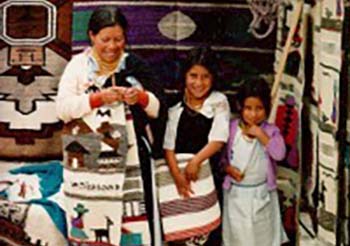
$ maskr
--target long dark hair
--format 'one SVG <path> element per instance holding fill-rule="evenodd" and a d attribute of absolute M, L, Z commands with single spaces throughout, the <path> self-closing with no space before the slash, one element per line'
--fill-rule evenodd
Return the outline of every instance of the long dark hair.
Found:
<path fill-rule="evenodd" d="M 182 92 L 184 91 L 186 84 L 186 74 L 192 67 L 196 65 L 200 65 L 204 67 L 209 71 L 213 78 L 211 90 L 219 90 L 219 84 L 220 86 L 219 79 L 219 70 L 218 57 L 210 47 L 198 47 L 200 48 L 195 48 L 189 51 L 189 53 L 181 68 L 180 77 L 181 84 L 181 88 L 180 88 Z"/>
<path fill-rule="evenodd" d="M 255 97 L 260 99 L 264 107 L 267 117 L 270 113 L 271 109 L 271 101 L 270 88 L 266 80 L 260 77 L 255 77 L 247 80 L 243 83 L 238 92 L 237 96 L 238 110 L 241 115 L 242 111 L 242 108 L 243 110 L 245 100 L 249 97 Z"/>
<path fill-rule="evenodd" d="M 88 31 L 91 31 L 94 35 L 98 34 L 100 30 L 106 27 L 111 27 L 117 25 L 119 25 L 123 30 L 125 38 L 126 38 L 126 34 L 128 26 L 128 23 L 126 18 L 120 9 L 116 7 L 112 7 L 108 6 L 109 7 L 100 7 L 95 10 L 92 14 L 89 21 L 88 26 Z"/>

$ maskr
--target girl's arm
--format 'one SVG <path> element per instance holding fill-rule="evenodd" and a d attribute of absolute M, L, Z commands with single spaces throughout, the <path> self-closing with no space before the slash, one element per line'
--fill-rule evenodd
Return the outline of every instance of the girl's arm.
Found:
<path fill-rule="evenodd" d="M 165 150 L 165 158 L 169 167 L 170 172 L 173 178 L 178 191 L 179 195 L 184 197 L 186 198 L 190 197 L 191 192 L 193 195 L 193 191 L 191 189 L 190 184 L 185 177 L 185 176 L 181 171 L 178 166 L 177 160 L 176 159 L 175 152 L 172 150 Z"/>
<path fill-rule="evenodd" d="M 192 159 L 195 162 L 201 163 L 202 162 L 214 155 L 217 152 L 223 147 L 225 143 L 220 141 L 211 141 L 202 148 Z"/>
<path fill-rule="evenodd" d="M 200 150 L 188 163 L 185 169 L 185 175 L 188 181 L 189 180 L 195 181 L 198 179 L 198 175 L 200 168 L 201 163 L 212 156 L 222 148 L 224 144 L 224 142 L 215 141 L 211 141 Z"/>
<path fill-rule="evenodd" d="M 221 93 L 217 92 L 213 92 L 212 98 L 214 98 L 211 106 L 214 108 L 214 116 L 212 126 L 208 138 L 208 142 L 192 159 L 188 164 L 185 170 L 185 175 L 188 180 L 196 181 L 198 178 L 198 171 L 199 173 L 201 163 L 212 156 L 222 148 L 227 141 L 229 136 L 229 131 L 230 109 L 229 104 L 225 95 Z"/>
<path fill-rule="evenodd" d="M 244 173 L 243 173 L 237 168 L 233 166 L 230 165 L 226 165 L 224 169 L 225 169 L 225 173 L 226 173 L 231 177 L 238 182 L 240 182 L 244 177 Z"/>
<path fill-rule="evenodd" d="M 269 134 L 260 127 L 255 125 L 251 127 L 247 130 L 247 134 L 254 136 L 264 145 L 267 152 L 271 158 L 277 161 L 278 161 L 282 160 L 285 156 L 286 152 L 286 149 L 284 141 L 282 136 L 280 133 L 279 129 L 275 126 L 271 126 L 270 125 L 271 129 L 269 129 L 270 134 Z"/>
<path fill-rule="evenodd" d="M 269 142 L 265 145 L 265 149 L 272 159 L 279 161 L 284 159 L 286 154 L 286 148 L 284 140 L 281 134 L 280 135 L 280 130 L 275 126 L 274 125 L 272 132 Z"/>
<path fill-rule="evenodd" d="M 177 175 L 181 174 L 181 170 L 179 169 L 175 154 L 176 153 L 172 150 L 168 150 L 166 149 L 164 150 L 165 158 L 169 167 L 170 172 L 173 177 Z"/>
<path fill-rule="evenodd" d="M 167 122 L 166 127 L 164 138 L 163 147 L 166 160 L 171 174 L 174 180 L 179 195 L 185 197 L 189 197 L 192 192 L 189 182 L 187 181 L 183 172 L 182 173 L 179 167 L 178 168 L 178 163 L 176 159 L 175 151 L 176 131 L 178 125 L 179 115 L 181 112 L 176 108 L 170 108 L 169 111 L 169 117 Z"/>
<path fill-rule="evenodd" d="M 265 146 L 267 145 L 270 140 L 270 138 L 266 133 L 261 127 L 257 125 L 254 125 L 250 127 L 244 130 L 243 129 L 243 134 L 250 136 L 256 137 L 259 141 L 259 142 Z"/>

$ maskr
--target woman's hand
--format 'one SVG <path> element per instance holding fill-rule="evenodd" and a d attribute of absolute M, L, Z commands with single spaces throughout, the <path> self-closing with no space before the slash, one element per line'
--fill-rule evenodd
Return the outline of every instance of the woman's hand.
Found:
<path fill-rule="evenodd" d="M 242 181 L 242 180 L 244 177 L 244 173 L 243 173 L 237 168 L 233 166 L 227 166 L 225 170 L 227 174 L 231 177 L 236 181 L 238 182 Z"/>
<path fill-rule="evenodd" d="M 191 194 L 194 194 L 190 186 L 190 182 L 185 178 L 184 174 L 180 173 L 177 174 L 173 176 L 177 190 L 179 195 L 185 198 L 189 198 Z"/>
<path fill-rule="evenodd" d="M 113 86 L 102 90 L 100 91 L 101 95 L 101 98 L 104 104 L 110 104 L 117 101 L 123 101 L 126 88 L 124 87 L 117 86 Z"/>
<path fill-rule="evenodd" d="M 126 88 L 126 89 L 124 93 L 124 102 L 125 102 L 129 105 L 133 105 L 137 103 L 139 99 L 139 90 L 133 87 L 129 88 Z"/>
<path fill-rule="evenodd" d="M 192 158 L 188 163 L 186 166 L 184 173 L 186 178 L 189 182 L 192 181 L 196 181 L 198 178 L 198 174 L 200 170 L 200 163 L 195 160 L 195 158 Z"/>

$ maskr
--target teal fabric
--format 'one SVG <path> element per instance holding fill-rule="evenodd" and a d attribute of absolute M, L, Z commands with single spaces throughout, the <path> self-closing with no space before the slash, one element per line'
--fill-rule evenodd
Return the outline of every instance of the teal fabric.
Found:
<path fill-rule="evenodd" d="M 37 175 L 40 180 L 40 190 L 43 197 L 48 197 L 53 195 L 58 192 L 63 181 L 63 167 L 60 161 L 54 161 L 46 162 L 45 164 L 41 163 L 28 163 L 24 166 L 14 169 L 10 170 L 9 173 L 14 174 L 24 174 Z"/>
<path fill-rule="evenodd" d="M 28 163 L 24 166 L 14 169 L 13 169 L 8 172 L 14 175 L 18 174 L 37 175 L 40 180 L 40 191 L 42 194 L 42 199 L 34 199 L 27 202 L 30 204 L 37 204 L 42 206 L 47 212 L 61 233 L 66 237 L 67 235 L 67 230 L 65 212 L 56 202 L 49 200 L 50 197 L 60 191 L 61 184 L 63 183 L 63 167 L 60 161 L 52 161 L 44 163 Z"/>
<path fill-rule="evenodd" d="M 52 220 L 58 229 L 64 236 L 65 237 L 67 237 L 67 226 L 65 212 L 58 204 L 53 201 L 52 201 L 45 198 L 43 199 L 38 199 L 29 201 L 29 204 L 37 204 L 43 206 L 43 207 L 49 215 Z"/>
<path fill-rule="evenodd" d="M 350 145 L 347 145 L 346 147 L 345 160 L 345 164 L 346 168 L 348 168 L 349 170 L 350 166 Z"/>
<path fill-rule="evenodd" d="M 121 241 L 120 245 L 122 246 L 133 245 L 133 246 L 142 245 L 142 238 L 140 233 L 130 233 L 128 234 L 123 234 L 121 238 Z"/>

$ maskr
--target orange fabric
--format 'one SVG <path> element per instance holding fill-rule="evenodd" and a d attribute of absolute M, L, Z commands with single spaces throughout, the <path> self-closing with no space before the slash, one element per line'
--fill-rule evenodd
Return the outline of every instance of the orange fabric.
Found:
<path fill-rule="evenodd" d="M 102 106 L 104 103 L 102 98 L 102 94 L 99 92 L 94 93 L 90 94 L 89 99 L 91 108 L 96 108 Z"/>
<path fill-rule="evenodd" d="M 149 102 L 149 97 L 147 93 L 148 92 L 143 91 L 139 91 L 138 96 L 138 104 L 143 108 L 147 107 L 147 106 Z"/>

